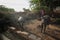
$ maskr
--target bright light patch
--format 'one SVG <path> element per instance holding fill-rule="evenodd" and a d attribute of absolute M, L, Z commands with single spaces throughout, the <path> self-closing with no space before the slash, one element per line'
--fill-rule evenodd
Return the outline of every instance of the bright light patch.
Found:
<path fill-rule="evenodd" d="M 16 11 L 23 11 L 23 8 L 29 8 L 29 4 L 28 0 L 0 0 L 0 5 L 4 5 L 10 8 L 14 8 Z"/>

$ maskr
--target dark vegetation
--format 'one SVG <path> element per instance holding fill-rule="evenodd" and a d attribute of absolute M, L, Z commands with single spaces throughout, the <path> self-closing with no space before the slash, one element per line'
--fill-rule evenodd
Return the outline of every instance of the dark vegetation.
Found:
<path fill-rule="evenodd" d="M 10 17 L 11 17 L 10 14 L 11 16 L 10 12 L 15 12 L 14 9 L 8 8 L 3 5 L 0 5 L 0 33 L 3 33 L 7 31 L 9 26 L 11 26 L 12 22 L 13 23 Z"/>
<path fill-rule="evenodd" d="M 6 18 L 8 17 L 4 14 L 2 13 L 0 13 L 1 17 L 0 15 L 0 33 L 2 33 L 6 31 L 7 29 L 8 31 L 8 26 L 10 26 L 10 22 L 11 23 L 9 19 L 10 18 Z"/>

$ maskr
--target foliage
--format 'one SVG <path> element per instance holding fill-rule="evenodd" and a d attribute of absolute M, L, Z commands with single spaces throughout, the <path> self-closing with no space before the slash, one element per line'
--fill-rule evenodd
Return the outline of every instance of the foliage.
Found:
<path fill-rule="evenodd" d="M 15 12 L 14 9 L 8 8 L 2 5 L 0 5 L 0 33 L 2 33 L 6 31 L 7 29 L 8 31 L 8 26 L 11 26 L 12 22 L 13 23 L 11 19 L 11 15 L 7 13 L 14 12 Z"/>
<path fill-rule="evenodd" d="M 54 7 L 53 6 L 53 4 L 51 4 L 55 1 L 53 0 L 30 0 L 30 4 L 31 2 L 30 6 L 32 10 L 37 10 L 38 11 L 42 9 L 47 10 L 45 11 L 50 11 L 50 8 Z"/>
<path fill-rule="evenodd" d="M 35 9 L 39 10 L 40 6 L 40 2 L 37 0 L 32 0 L 30 1 L 31 5 L 30 6 L 32 10 L 37 10 Z"/>
<path fill-rule="evenodd" d="M 5 12 L 15 12 L 15 10 L 11 8 L 8 8 L 3 5 L 0 5 L 0 11 Z"/>
<path fill-rule="evenodd" d="M 7 29 L 8 31 L 8 26 L 10 26 L 10 21 L 8 16 L 6 16 L 6 14 L 0 12 L 0 33 L 2 33 L 6 31 Z"/>

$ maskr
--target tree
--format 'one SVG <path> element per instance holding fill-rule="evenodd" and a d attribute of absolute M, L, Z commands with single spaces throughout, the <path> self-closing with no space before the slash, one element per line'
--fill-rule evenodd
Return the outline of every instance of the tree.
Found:
<path fill-rule="evenodd" d="M 30 5 L 31 9 L 34 13 L 38 12 L 39 15 L 41 15 L 40 11 L 41 9 L 45 10 L 45 12 L 49 14 L 51 16 L 57 17 L 59 15 L 57 11 L 57 16 L 56 14 L 56 10 L 54 13 L 54 10 L 57 9 L 55 8 L 60 6 L 60 0 L 30 0 Z"/>
<path fill-rule="evenodd" d="M 39 0 L 31 0 L 30 3 L 31 3 L 30 6 L 32 10 L 39 10 L 40 8 L 40 4 Z"/>
<path fill-rule="evenodd" d="M 3 5 L 0 5 L 0 11 L 5 12 L 15 12 L 15 10 L 11 8 L 8 8 Z"/>
<path fill-rule="evenodd" d="M 47 8 L 46 1 L 47 0 L 31 0 L 30 3 L 31 3 L 30 6 L 32 10 L 38 12 L 42 9 L 43 9 L 48 12 L 49 12 L 50 8 L 48 6 Z"/>

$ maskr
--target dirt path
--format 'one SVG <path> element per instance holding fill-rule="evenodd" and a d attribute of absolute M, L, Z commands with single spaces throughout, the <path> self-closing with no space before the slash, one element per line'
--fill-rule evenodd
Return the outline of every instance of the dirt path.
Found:
<path fill-rule="evenodd" d="M 33 20 L 33 24 L 29 23 L 31 24 L 27 25 L 26 26 L 27 29 L 25 29 L 37 35 L 42 37 L 43 35 L 43 39 L 46 40 L 55 40 L 60 39 L 60 28 L 55 25 L 49 25 L 49 26 L 46 30 L 46 34 L 44 34 L 40 33 L 40 29 L 38 29 L 38 25 L 42 24 L 41 23 L 41 21 L 35 20 Z M 55 36 L 55 37 L 54 38 L 54 36 Z"/>

